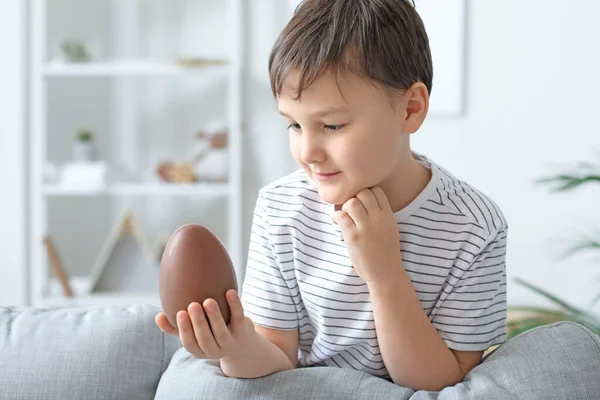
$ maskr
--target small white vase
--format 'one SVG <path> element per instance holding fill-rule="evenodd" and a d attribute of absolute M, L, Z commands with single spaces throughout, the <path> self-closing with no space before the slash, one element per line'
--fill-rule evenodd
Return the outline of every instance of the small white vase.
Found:
<path fill-rule="evenodd" d="M 72 153 L 73 161 L 84 162 L 96 161 L 96 146 L 94 141 L 75 141 L 73 146 Z"/>

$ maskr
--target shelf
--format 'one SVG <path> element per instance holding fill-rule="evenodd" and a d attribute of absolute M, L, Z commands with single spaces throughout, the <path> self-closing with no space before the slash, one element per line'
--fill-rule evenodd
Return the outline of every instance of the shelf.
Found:
<path fill-rule="evenodd" d="M 117 184 L 109 185 L 103 188 L 86 188 L 66 187 L 55 184 L 45 184 L 43 187 L 43 193 L 47 196 L 59 197 L 62 196 L 95 196 L 114 195 L 118 196 L 139 195 L 168 196 L 190 196 L 197 195 L 226 196 L 231 193 L 231 186 L 226 183 L 200 183 L 196 184 L 162 183 L 143 183 L 141 184 Z"/>
<path fill-rule="evenodd" d="M 221 225 L 227 232 L 228 253 L 242 274 L 245 257 L 243 224 L 244 208 L 243 176 L 244 154 L 243 141 L 245 108 L 243 71 L 247 50 L 244 45 L 245 19 L 243 0 L 228 0 L 186 10 L 185 20 L 194 19 L 194 25 L 181 30 L 177 19 L 170 18 L 160 27 L 165 33 L 156 41 L 152 30 L 148 33 L 141 2 L 117 1 L 101 22 L 108 34 L 104 49 L 112 49 L 116 52 L 104 58 L 94 58 L 88 62 L 70 62 L 61 58 L 53 38 L 68 38 L 70 26 L 63 26 L 61 15 L 72 10 L 61 2 L 31 1 L 31 22 L 29 39 L 31 95 L 27 98 L 31 112 L 31 138 L 27 141 L 32 184 L 28 194 L 31 211 L 28 244 L 31 268 L 28 285 L 33 306 L 59 307 L 146 303 L 160 306 L 158 290 L 134 280 L 142 273 L 146 260 L 138 259 L 136 245 L 141 244 L 142 253 L 158 254 L 164 247 L 164 236 L 154 243 L 139 239 L 140 228 L 126 217 L 111 230 L 100 251 L 90 242 L 80 249 L 72 242 L 63 243 L 62 254 L 98 253 L 89 275 L 68 277 L 74 296 L 68 298 L 54 273 L 60 272 L 45 239 L 70 235 L 78 226 L 77 215 L 84 212 L 100 222 L 106 216 L 88 211 L 95 199 L 119 200 L 117 206 L 139 215 L 153 226 L 164 218 L 167 228 L 180 218 L 160 203 L 140 204 L 140 200 L 155 199 L 193 205 L 197 197 L 217 201 L 227 212 Z M 118 159 L 130 155 L 132 160 L 151 154 L 180 154 L 179 139 L 188 141 L 190 133 L 218 118 L 225 121 L 228 132 L 228 182 L 169 183 L 161 181 L 155 173 L 121 173 L 108 169 L 97 180 L 87 179 L 80 181 L 77 174 L 70 180 L 58 170 L 50 171 L 48 155 L 67 154 L 72 144 L 63 134 L 64 127 L 81 126 L 116 133 L 107 138 L 108 148 Z M 177 41 L 182 33 L 205 38 L 207 29 L 197 29 L 207 23 L 209 38 L 215 24 L 227 27 L 227 35 L 216 35 L 217 42 L 175 55 L 152 54 L 160 50 L 171 33 Z M 167 144 L 142 128 L 150 125 L 159 135 L 172 124 L 171 117 L 177 124 L 180 137 Z M 110 278 L 97 285 L 96 265 L 104 265 L 104 255 L 123 258 L 122 264 L 112 258 Z M 134 234 L 113 252 L 113 240 L 127 230 Z M 151 15 L 159 15 L 171 7 L 163 2 L 151 6 Z M 123 265 L 132 265 L 117 286 L 108 283 L 120 279 L 118 268 Z M 100 25 L 81 32 L 83 38 L 93 36 Z M 199 110 L 204 104 L 190 105 L 196 99 L 216 103 Z M 92 83 L 101 81 L 111 85 L 110 90 Z M 209 207 L 201 212 L 218 220 Z M 92 85 L 84 88 L 69 83 L 79 82 Z M 85 102 L 82 112 L 71 107 Z M 74 18 L 89 18 L 88 11 Z M 151 93 L 153 97 L 144 102 L 146 93 Z M 51 204 L 71 201 L 75 204 Z M 95 286 L 106 290 L 97 292 Z"/>
<path fill-rule="evenodd" d="M 49 63 L 44 66 L 43 70 L 43 74 L 48 77 L 108 76 L 153 76 L 185 74 L 202 73 L 209 71 L 218 72 L 225 71 L 228 65 L 225 61 L 219 60 L 208 60 L 203 63 L 188 66 L 184 64 L 173 62 L 139 61 L 131 60 L 119 60 L 115 61 L 82 63 Z"/>
<path fill-rule="evenodd" d="M 41 299 L 42 306 L 47 307 L 62 307 L 83 306 L 106 305 L 121 305 L 144 304 L 149 304 L 154 306 L 161 307 L 159 294 L 151 292 L 131 293 L 109 292 L 101 292 L 88 295 L 82 295 L 70 297 L 62 296 L 48 296 Z"/>

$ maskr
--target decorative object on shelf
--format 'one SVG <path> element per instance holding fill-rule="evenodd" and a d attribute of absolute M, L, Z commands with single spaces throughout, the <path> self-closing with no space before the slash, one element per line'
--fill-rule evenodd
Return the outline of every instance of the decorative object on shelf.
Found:
<path fill-rule="evenodd" d="M 192 149 L 192 160 L 196 177 L 201 181 L 220 182 L 226 182 L 228 173 L 228 132 L 226 123 L 221 121 L 213 121 L 206 128 L 197 132 Z"/>
<path fill-rule="evenodd" d="M 221 121 L 215 121 L 207 125 L 205 129 L 199 130 L 194 137 L 191 149 L 191 154 L 189 160 L 179 161 L 175 161 L 169 160 L 160 162 L 156 169 L 156 173 L 160 179 L 166 182 L 186 183 L 207 182 L 223 183 L 227 182 L 228 162 L 228 133 L 226 123 Z"/>
<path fill-rule="evenodd" d="M 87 276 L 75 276 L 69 278 L 58 255 L 58 251 L 47 234 L 44 238 L 44 242 L 49 254 L 51 264 L 56 276 L 49 280 L 48 299 L 51 304 L 64 304 L 61 299 L 69 298 L 76 302 L 82 302 L 89 304 L 112 299 L 116 302 L 119 298 L 126 299 L 142 299 L 146 301 L 156 302 L 158 298 L 160 261 L 168 241 L 168 235 L 162 234 L 152 246 L 132 211 L 127 210 L 120 222 L 111 232 L 99 253 L 92 270 Z"/>
<path fill-rule="evenodd" d="M 156 173 L 162 180 L 166 182 L 179 183 L 193 183 L 198 181 L 198 180 L 191 166 L 188 163 L 182 162 L 164 161 L 159 163 Z"/>
<path fill-rule="evenodd" d="M 91 57 L 84 43 L 80 41 L 72 40 L 66 40 L 61 43 L 60 50 L 61 48 L 61 55 L 60 59 L 64 61 L 71 62 L 86 62 L 90 61 Z"/>
<path fill-rule="evenodd" d="M 160 249 L 153 248 L 132 211 L 128 209 L 121 221 L 110 234 L 100 252 L 89 276 L 89 283 L 90 291 L 101 290 L 119 291 L 136 290 L 152 290 L 156 288 L 158 275 L 152 276 L 153 271 L 156 272 L 156 268 L 148 268 L 148 264 L 155 265 L 160 261 L 159 255 Z M 134 285 L 146 285 L 151 287 L 135 288 Z"/>
<path fill-rule="evenodd" d="M 109 168 L 105 162 L 70 162 L 60 166 L 60 178 L 58 182 L 59 185 L 64 188 L 87 189 L 101 190 L 106 187 L 108 179 Z"/>
<path fill-rule="evenodd" d="M 73 145 L 73 152 L 72 156 L 74 161 L 87 162 L 91 162 L 96 160 L 97 154 L 96 142 L 95 141 L 94 134 L 91 130 L 85 129 L 80 129 L 76 135 L 75 141 Z"/>
<path fill-rule="evenodd" d="M 161 235 L 156 239 L 155 243 L 155 246 L 154 246 L 156 258 L 157 260 L 161 260 L 163 256 L 167 244 L 169 240 L 169 236 L 167 235 Z M 159 266 L 158 263 L 157 266 Z"/>
<path fill-rule="evenodd" d="M 182 67 L 191 68 L 195 68 L 208 66 L 227 65 L 228 61 L 224 59 L 197 58 L 180 57 L 176 59 L 176 64 Z"/>
<path fill-rule="evenodd" d="M 45 245 L 48 255 L 50 264 L 55 275 L 60 282 L 65 296 L 69 297 L 73 297 L 73 291 L 71 287 L 68 275 L 58 254 L 58 252 L 50 236 L 51 235 L 45 235 L 43 239 L 44 247 Z"/>

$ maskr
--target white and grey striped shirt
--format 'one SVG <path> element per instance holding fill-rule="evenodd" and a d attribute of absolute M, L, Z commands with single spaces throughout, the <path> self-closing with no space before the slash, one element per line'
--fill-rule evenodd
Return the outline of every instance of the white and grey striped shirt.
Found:
<path fill-rule="evenodd" d="M 254 215 L 246 274 L 243 284 L 242 297 L 245 312 L 257 325 L 286 330 L 299 330 L 299 366 L 324 365 L 361 370 L 378 376 L 389 377 L 378 344 L 368 286 L 358 277 L 349 258 L 338 226 L 330 222 L 333 206 L 322 201 L 307 175 L 301 169 L 260 189 Z M 395 214 L 400 234 L 403 265 L 411 280 L 424 310 L 449 348 L 457 350 L 483 350 L 506 341 L 506 259 L 507 223 L 499 208 L 491 199 L 421 155 L 419 160 L 432 170 L 432 180 L 410 205 Z"/>

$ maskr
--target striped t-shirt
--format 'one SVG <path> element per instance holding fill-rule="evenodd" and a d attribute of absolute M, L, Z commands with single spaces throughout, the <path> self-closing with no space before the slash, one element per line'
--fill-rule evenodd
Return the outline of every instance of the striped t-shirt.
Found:
<path fill-rule="evenodd" d="M 358 276 L 351 263 L 338 226 L 330 220 L 335 207 L 321 200 L 313 183 L 301 169 L 266 186 L 259 191 L 251 234 L 247 268 L 243 284 L 242 299 L 245 312 L 257 325 L 284 330 L 299 330 L 299 367 L 323 365 L 360 370 L 389 379 L 378 344 L 368 286 Z M 432 178 L 424 190 L 405 208 L 394 214 L 398 225 L 403 265 L 410 278 L 424 311 L 450 349 L 474 351 L 487 349 L 506 340 L 506 269 L 505 264 L 507 224 L 497 205 L 488 197 L 423 156 L 418 159 L 432 171 Z"/>

